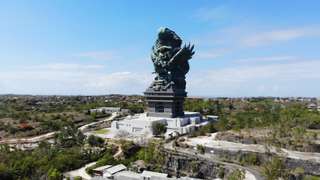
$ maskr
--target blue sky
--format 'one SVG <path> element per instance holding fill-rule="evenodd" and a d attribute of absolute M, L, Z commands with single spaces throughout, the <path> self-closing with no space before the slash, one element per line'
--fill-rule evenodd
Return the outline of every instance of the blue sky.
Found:
<path fill-rule="evenodd" d="M 53 1 L 45 0 L 9 0 L 0 2 L 0 94 L 14 93 L 19 94 L 37 94 L 96 95 L 113 93 L 134 94 L 141 94 L 154 78 L 152 74 L 153 69 L 150 57 L 150 50 L 155 40 L 157 31 L 161 27 L 165 26 L 175 30 L 186 43 L 190 42 L 195 44 L 196 54 L 190 62 L 191 69 L 187 76 L 187 89 L 190 96 L 320 96 L 320 86 L 318 82 L 320 78 L 320 10 L 320 2 L 316 0 L 303 1 L 285 0 L 280 1 L 276 0 L 262 1 L 258 0 L 238 1 L 225 1 L 203 0 L 185 1 L 179 0 L 143 1 L 119 0 L 115 1 L 93 0 L 88 1 L 80 0 L 57 0 Z"/>

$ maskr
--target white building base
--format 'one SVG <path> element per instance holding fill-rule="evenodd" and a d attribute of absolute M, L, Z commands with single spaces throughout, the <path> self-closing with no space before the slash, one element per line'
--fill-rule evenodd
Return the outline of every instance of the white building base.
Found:
<path fill-rule="evenodd" d="M 118 121 L 113 121 L 111 125 L 111 129 L 113 132 L 120 131 L 124 131 L 134 136 L 139 135 L 148 135 L 146 134 L 152 135 L 152 124 L 155 122 L 164 123 L 167 127 L 167 131 L 166 136 L 173 135 L 180 135 L 189 133 L 193 131 L 197 127 L 202 126 L 208 123 L 208 120 L 203 120 L 201 114 L 197 112 L 185 112 L 185 116 L 183 117 L 172 118 L 164 117 L 151 117 L 144 113 L 126 117 L 124 120 Z"/>

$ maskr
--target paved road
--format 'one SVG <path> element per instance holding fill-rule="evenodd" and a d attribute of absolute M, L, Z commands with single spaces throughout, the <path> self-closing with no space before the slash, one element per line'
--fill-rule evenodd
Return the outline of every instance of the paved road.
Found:
<path fill-rule="evenodd" d="M 52 132 L 44 134 L 41 135 L 28 138 L 17 138 L 1 140 L 0 143 L 1 144 L 13 144 L 30 143 L 37 143 L 37 142 L 52 138 L 54 137 L 54 135 L 59 131 L 54 131 L 56 132 Z"/>
<path fill-rule="evenodd" d="M 64 173 L 64 176 L 69 177 L 78 177 L 76 176 L 82 177 L 82 179 L 86 180 L 90 180 L 92 177 L 85 171 L 86 169 L 87 168 L 96 164 L 96 162 L 92 162 L 90 163 L 89 163 L 82 167 L 78 169 Z"/>
<path fill-rule="evenodd" d="M 236 151 L 234 152 L 241 151 L 252 152 L 261 153 L 265 153 L 270 152 L 278 155 L 281 156 L 293 159 L 297 159 L 307 161 L 313 161 L 317 163 L 320 163 L 320 153 L 304 152 L 294 151 L 281 148 L 269 147 L 267 148 L 266 146 L 258 144 L 245 144 L 226 141 L 222 140 L 218 140 L 215 138 L 216 134 L 217 133 L 213 133 L 210 137 L 206 136 L 201 136 L 193 138 L 188 138 L 186 142 L 185 143 L 192 146 L 197 146 L 195 145 L 200 144 L 207 147 L 215 149 L 221 149 L 231 151 Z"/>
<path fill-rule="evenodd" d="M 118 114 L 119 113 L 114 112 L 116 113 L 112 113 L 111 116 L 103 120 L 97 122 L 93 122 L 82 126 L 77 129 L 81 130 L 83 132 L 84 132 L 89 128 L 98 124 L 99 124 L 109 121 L 113 120 Z"/>

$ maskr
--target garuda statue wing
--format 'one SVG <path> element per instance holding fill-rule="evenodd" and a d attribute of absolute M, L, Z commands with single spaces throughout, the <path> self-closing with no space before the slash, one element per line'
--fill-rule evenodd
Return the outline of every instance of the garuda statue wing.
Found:
<path fill-rule="evenodd" d="M 190 45 L 190 42 L 188 45 L 184 45 L 170 60 L 168 64 L 170 67 L 174 68 L 178 66 L 185 74 L 189 71 L 189 67 L 188 60 L 190 60 L 194 54 L 195 52 L 192 50 L 194 49 L 194 45 Z"/>

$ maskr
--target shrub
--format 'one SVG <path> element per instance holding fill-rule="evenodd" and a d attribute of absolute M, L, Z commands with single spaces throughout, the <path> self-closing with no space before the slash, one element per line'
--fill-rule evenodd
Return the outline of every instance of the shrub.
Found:
<path fill-rule="evenodd" d="M 258 155 L 254 153 L 248 153 L 250 154 L 245 154 L 241 155 L 240 159 L 240 163 L 243 165 L 259 165 L 260 163 L 260 161 Z"/>
<path fill-rule="evenodd" d="M 104 144 L 104 140 L 103 138 L 92 135 L 91 134 L 88 138 L 88 140 L 87 140 L 90 146 L 95 147 L 102 147 Z"/>
<path fill-rule="evenodd" d="M 226 178 L 229 180 L 244 180 L 245 176 L 245 171 L 243 170 L 238 169 L 234 171 Z"/>
<path fill-rule="evenodd" d="M 198 143 L 197 148 L 198 152 L 202 154 L 206 153 L 205 152 L 205 147 L 203 145 L 199 145 Z"/>
<path fill-rule="evenodd" d="M 225 168 L 223 167 L 219 167 L 218 172 L 218 177 L 222 179 L 224 178 L 225 174 Z"/>
<path fill-rule="evenodd" d="M 49 170 L 48 175 L 48 180 L 58 180 L 62 179 L 62 174 L 56 169 L 53 168 Z"/>
<path fill-rule="evenodd" d="M 155 136 L 157 136 L 161 135 L 165 133 L 167 129 L 165 124 L 158 122 L 154 122 L 152 125 L 152 131 Z"/>
<path fill-rule="evenodd" d="M 264 177 L 265 175 L 266 180 L 272 180 L 280 178 L 285 178 L 287 175 L 287 171 L 283 162 L 282 159 L 278 158 L 279 157 L 273 157 L 271 161 L 264 163 L 262 167 L 262 173 Z"/>

